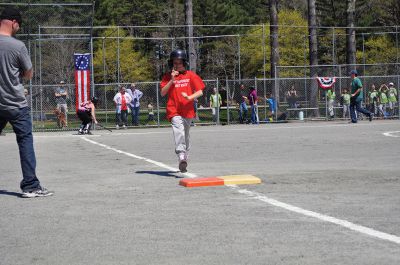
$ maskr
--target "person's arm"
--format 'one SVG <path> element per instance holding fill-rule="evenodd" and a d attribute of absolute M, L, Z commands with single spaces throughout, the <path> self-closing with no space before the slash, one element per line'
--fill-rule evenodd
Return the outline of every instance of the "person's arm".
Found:
<path fill-rule="evenodd" d="M 127 104 L 131 103 L 133 99 L 129 93 L 127 93 L 126 96 L 126 104 Z"/>
<path fill-rule="evenodd" d="M 23 72 L 22 77 L 26 80 L 31 80 L 33 76 L 33 68 L 32 68 L 28 70 Z"/>
<path fill-rule="evenodd" d="M 95 112 L 95 107 L 93 103 L 92 102 L 91 111 L 91 115 L 94 122 L 96 125 L 98 123 L 96 119 Z"/>
<path fill-rule="evenodd" d="M 138 100 L 143 96 L 143 92 L 139 90 L 137 90 L 138 96 Z"/>
<path fill-rule="evenodd" d="M 118 92 L 114 97 L 113 100 L 116 105 L 118 104 L 117 100 L 118 96 Z"/>
<path fill-rule="evenodd" d="M 175 70 L 172 70 L 171 74 L 171 78 L 167 84 L 161 89 L 161 96 L 165 96 L 168 92 L 171 87 L 172 86 L 176 76 L 180 73 L 179 72 Z"/>
<path fill-rule="evenodd" d="M 203 91 L 201 89 L 197 91 L 196 92 L 189 96 L 188 96 L 186 92 L 183 92 L 181 93 L 183 97 L 190 101 L 198 98 L 202 96 L 203 95 Z"/>

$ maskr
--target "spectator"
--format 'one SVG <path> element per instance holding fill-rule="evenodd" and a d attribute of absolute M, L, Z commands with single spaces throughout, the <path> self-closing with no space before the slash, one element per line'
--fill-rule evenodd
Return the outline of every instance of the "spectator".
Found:
<path fill-rule="evenodd" d="M 371 89 L 368 94 L 368 101 L 367 101 L 369 108 L 370 111 L 376 115 L 378 114 L 378 92 L 374 84 L 372 84 Z"/>
<path fill-rule="evenodd" d="M 212 111 L 213 121 L 219 123 L 219 118 L 220 108 L 222 103 L 222 99 L 220 94 L 218 92 L 217 88 L 214 87 L 213 89 L 213 93 L 210 97 L 210 107 Z"/>
<path fill-rule="evenodd" d="M 329 115 L 332 120 L 334 117 L 334 104 L 336 97 L 335 90 L 334 92 L 333 88 L 330 88 L 327 92 L 326 94 L 328 106 Z"/>
<path fill-rule="evenodd" d="M 239 113 L 239 122 L 242 124 L 247 122 L 247 106 L 246 102 L 247 98 L 247 94 L 245 90 L 245 86 L 242 84 L 241 83 L 240 90 L 240 96 Z"/>
<path fill-rule="evenodd" d="M 382 118 L 387 118 L 387 114 L 386 110 L 388 101 L 387 93 L 388 87 L 385 85 L 387 84 L 382 84 L 379 89 L 379 94 L 378 92 L 379 98 L 379 112 Z"/>
<path fill-rule="evenodd" d="M 0 135 L 8 122 L 10 123 L 16 135 L 16 139 L 19 148 L 20 162 L 22 170 L 23 179 L 20 184 L 22 192 L 22 197 L 29 198 L 51 196 L 53 193 L 42 187 L 40 182 L 36 175 L 36 158 L 34 150 L 31 119 L 28 105 L 24 93 L 23 85 L 20 79 L 30 80 L 33 75 L 32 63 L 26 47 L 24 43 L 14 38 L 15 35 L 22 25 L 22 17 L 19 10 L 9 7 L 5 7 L 0 15 L 0 96 Z M 3 153 L 8 151 L 3 149 Z"/>
<path fill-rule="evenodd" d="M 395 115 L 395 109 L 397 101 L 397 90 L 394 86 L 394 83 L 390 82 L 388 86 L 388 93 L 387 91 L 389 107 L 390 111 L 390 115 L 393 116 Z"/>
<path fill-rule="evenodd" d="M 118 129 L 122 126 L 125 130 L 127 127 L 127 120 L 128 106 L 132 100 L 131 96 L 127 93 L 126 92 L 126 88 L 122 86 L 119 92 L 115 95 L 113 100 L 116 105 L 116 129 Z"/>
<path fill-rule="evenodd" d="M 248 97 L 249 103 L 251 107 L 251 123 L 254 124 L 258 124 L 259 122 L 258 116 L 257 101 L 258 100 L 257 93 L 256 89 L 254 87 L 250 87 L 250 91 Z"/>
<path fill-rule="evenodd" d="M 363 95 L 362 84 L 361 80 L 357 77 L 358 73 L 355 69 L 350 72 L 352 80 L 351 85 L 352 90 L 351 91 L 350 111 L 351 121 L 353 123 L 357 123 L 357 113 L 355 112 L 360 112 L 364 114 L 369 117 L 369 121 L 371 122 L 373 117 L 373 114 L 367 110 L 361 107 L 361 103 L 363 99 Z"/>
<path fill-rule="evenodd" d="M 298 97 L 297 92 L 294 85 L 292 85 L 290 90 L 287 93 L 287 99 L 290 108 L 296 108 L 298 107 L 297 100 Z"/>
<path fill-rule="evenodd" d="M 134 126 L 138 126 L 139 124 L 140 101 L 143 95 L 143 91 L 142 93 L 138 88 L 137 90 L 135 83 L 132 83 L 129 89 L 127 89 L 127 93 L 129 94 L 132 99 L 131 103 L 129 104 L 130 110 L 131 108 L 132 124 Z"/>
<path fill-rule="evenodd" d="M 343 91 L 342 97 L 343 111 L 343 119 L 347 118 L 346 117 L 350 118 L 350 106 L 351 96 L 348 92 L 348 90 L 346 87 Z"/>
<path fill-rule="evenodd" d="M 269 118 L 270 116 L 269 121 L 273 121 L 273 119 L 277 110 L 277 106 L 275 98 L 272 95 L 272 93 L 268 93 L 266 99 L 266 103 L 268 103 L 269 107 L 269 109 L 270 113 Z"/>
<path fill-rule="evenodd" d="M 154 114 L 154 109 L 152 103 L 149 101 L 147 106 L 148 110 L 148 118 L 147 122 L 149 125 L 150 121 L 151 123 L 155 123 Z"/>
<path fill-rule="evenodd" d="M 59 85 L 55 90 L 55 100 L 57 105 L 57 109 L 64 114 L 66 123 L 65 126 L 68 127 L 67 122 L 68 122 L 67 115 L 68 111 L 67 104 L 68 91 L 65 85 L 65 83 L 64 81 L 60 81 Z"/>

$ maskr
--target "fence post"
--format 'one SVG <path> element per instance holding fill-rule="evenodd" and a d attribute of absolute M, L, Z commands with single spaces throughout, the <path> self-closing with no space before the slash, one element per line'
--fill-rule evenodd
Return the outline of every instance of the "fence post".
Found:
<path fill-rule="evenodd" d="M 156 86 L 156 92 L 157 108 L 157 126 L 160 127 L 160 114 L 159 99 L 159 84 L 157 81 Z"/>
<path fill-rule="evenodd" d="M 39 76 L 40 82 L 39 80 L 40 87 L 39 85 L 40 99 L 40 109 L 41 107 L 40 114 L 40 121 L 42 121 L 43 119 L 43 99 L 42 92 L 43 94 L 42 83 L 42 56 L 41 41 L 42 43 L 41 36 L 41 25 L 39 25 Z M 42 126 L 44 129 L 44 121 L 42 122 Z"/>
<path fill-rule="evenodd" d="M 277 78 L 277 67 L 278 66 L 274 65 L 275 70 L 274 83 L 274 90 L 276 101 L 276 106 L 275 117 L 275 121 L 277 121 L 278 117 L 278 111 L 279 107 L 278 107 L 280 104 L 279 94 L 278 92 L 279 86 Z"/>
<path fill-rule="evenodd" d="M 230 124 L 230 120 L 231 118 L 229 114 L 230 114 L 229 111 L 229 84 L 228 79 L 225 80 L 226 90 L 226 112 L 227 122 L 228 126 Z M 219 123 L 219 114 L 218 116 L 218 125 Z"/>

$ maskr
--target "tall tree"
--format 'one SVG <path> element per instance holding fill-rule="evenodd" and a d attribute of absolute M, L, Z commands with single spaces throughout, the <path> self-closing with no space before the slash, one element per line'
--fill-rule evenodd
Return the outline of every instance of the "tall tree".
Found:
<path fill-rule="evenodd" d="M 279 77 L 279 72 L 278 68 L 279 64 L 279 57 L 278 26 L 278 0 L 270 0 L 269 2 L 270 18 L 270 36 L 271 56 L 270 60 L 271 66 L 271 78 Z M 274 88 L 275 92 L 275 98 L 279 99 L 279 90 Z M 277 80 L 274 79 L 273 86 L 275 88 L 277 87 L 277 83 L 276 85 Z"/>
<path fill-rule="evenodd" d="M 346 37 L 346 51 L 347 49 L 346 58 L 346 62 L 348 65 L 352 65 L 356 63 L 356 40 L 354 24 L 355 24 L 354 19 L 355 21 L 355 14 L 356 0 L 347 0 L 347 17 L 346 22 L 347 20 Z M 355 66 L 350 66 L 349 69 L 354 69 Z"/>
<path fill-rule="evenodd" d="M 193 33 L 193 7 L 192 0 L 185 0 L 185 15 L 186 35 L 187 39 L 186 44 L 186 50 L 188 51 L 189 63 L 190 70 L 195 71 L 196 71 L 197 60 L 197 55 L 194 44 Z"/>
<path fill-rule="evenodd" d="M 318 92 L 318 86 L 316 80 L 315 80 L 318 75 L 317 69 L 318 61 L 318 52 L 317 33 L 316 10 L 316 5 L 315 0 L 308 0 L 308 11 L 309 45 L 310 67 L 311 86 L 310 101 L 311 107 L 318 108 L 318 102 L 317 98 Z M 319 111 L 318 109 L 314 112 L 314 116 L 319 116 Z"/>

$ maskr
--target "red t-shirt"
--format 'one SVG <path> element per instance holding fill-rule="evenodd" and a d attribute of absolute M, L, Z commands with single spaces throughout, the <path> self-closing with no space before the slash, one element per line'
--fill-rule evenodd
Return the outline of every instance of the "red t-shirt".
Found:
<path fill-rule="evenodd" d="M 176 76 L 173 84 L 168 91 L 167 110 L 167 117 L 170 121 L 174 116 L 181 116 L 185 118 L 195 118 L 194 104 L 193 100 L 188 100 L 184 98 L 181 94 L 182 92 L 186 92 L 188 96 L 189 96 L 196 92 L 205 88 L 205 85 L 201 78 L 195 73 L 191 71 L 187 71 L 183 74 Z M 166 86 L 171 79 L 171 72 L 164 74 L 160 85 L 161 89 Z"/>
<path fill-rule="evenodd" d="M 125 94 L 121 94 L 122 98 L 121 99 L 121 110 L 125 110 L 123 111 L 127 110 L 127 106 L 126 101 Z"/>

